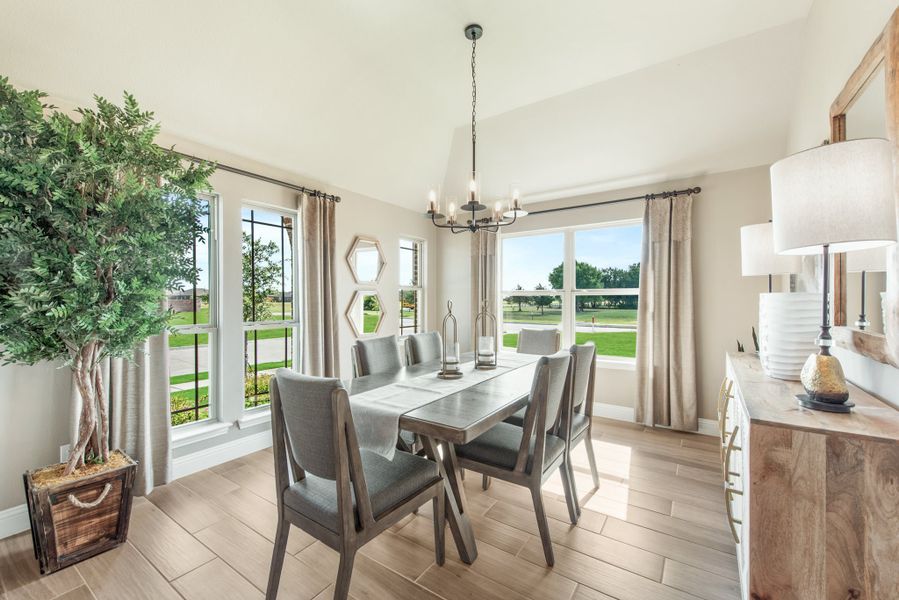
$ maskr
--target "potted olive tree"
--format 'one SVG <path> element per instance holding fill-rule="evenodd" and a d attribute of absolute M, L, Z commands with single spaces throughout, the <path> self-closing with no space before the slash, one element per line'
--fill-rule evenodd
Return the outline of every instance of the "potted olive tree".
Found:
<path fill-rule="evenodd" d="M 77 430 L 67 462 L 25 473 L 25 483 L 35 548 L 43 572 L 51 572 L 122 543 L 126 536 L 135 463 L 122 452 L 109 449 L 106 388 L 100 364 L 108 357 L 132 357 L 137 343 L 166 329 L 168 315 L 163 306 L 164 292 L 196 277 L 187 255 L 196 235 L 202 235 L 197 194 L 208 187 L 209 165 L 184 164 L 177 155 L 154 144 L 159 128 L 150 112 L 142 112 L 134 98 L 126 93 L 121 107 L 97 97 L 95 109 L 77 109 L 75 118 L 44 104 L 45 93 L 18 90 L 0 77 L 0 361 L 30 365 L 43 361 L 63 361 L 71 370 L 82 401 Z"/>

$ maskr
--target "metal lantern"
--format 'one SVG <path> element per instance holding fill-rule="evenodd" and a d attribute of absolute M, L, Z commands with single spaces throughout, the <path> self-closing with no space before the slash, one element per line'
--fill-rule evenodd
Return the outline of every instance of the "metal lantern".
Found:
<path fill-rule="evenodd" d="M 443 321 L 442 331 L 443 341 L 441 348 L 442 356 L 442 368 L 437 374 L 439 378 L 446 379 L 457 379 L 462 377 L 461 365 L 460 346 L 458 342 L 458 329 L 456 317 L 452 314 L 452 308 L 453 304 L 451 300 L 447 302 L 448 312 Z M 453 351 L 452 355 L 447 352 L 447 347 L 452 344 Z M 452 341 L 450 343 L 449 328 L 450 324 L 452 328 Z"/>
<path fill-rule="evenodd" d="M 498 348 L 497 323 L 495 316 L 488 311 L 488 302 L 485 298 L 482 302 L 482 309 L 475 318 L 475 334 L 483 334 L 490 333 L 493 335 L 478 335 L 477 340 L 475 367 L 479 369 L 495 369 L 497 365 Z M 488 329 L 487 323 L 491 324 Z"/>

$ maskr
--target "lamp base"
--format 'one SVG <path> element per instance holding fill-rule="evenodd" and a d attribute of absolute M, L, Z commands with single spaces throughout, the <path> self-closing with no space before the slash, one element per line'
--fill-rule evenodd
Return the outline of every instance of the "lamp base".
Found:
<path fill-rule="evenodd" d="M 797 394 L 796 397 L 800 406 L 810 409 L 836 413 L 847 413 L 851 412 L 851 408 L 855 406 L 854 403 L 847 401 L 840 403 L 836 403 L 820 401 L 807 394 Z"/>

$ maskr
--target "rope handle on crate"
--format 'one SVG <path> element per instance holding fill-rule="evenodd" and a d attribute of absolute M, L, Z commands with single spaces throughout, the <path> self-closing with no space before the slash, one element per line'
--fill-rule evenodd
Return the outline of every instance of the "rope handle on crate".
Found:
<path fill-rule="evenodd" d="M 73 494 L 68 494 L 68 499 L 71 504 L 77 508 L 86 509 L 94 508 L 103 502 L 112 488 L 112 484 L 107 483 L 104 487 L 100 495 L 92 502 L 84 502 L 80 500 Z"/>

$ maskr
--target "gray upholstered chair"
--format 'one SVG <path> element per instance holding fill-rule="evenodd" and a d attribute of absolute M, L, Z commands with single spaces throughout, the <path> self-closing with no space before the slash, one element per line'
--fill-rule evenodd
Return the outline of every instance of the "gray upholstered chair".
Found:
<path fill-rule="evenodd" d="M 355 554 L 361 546 L 429 501 L 433 501 L 436 563 L 443 565 L 445 537 L 444 486 L 435 462 L 407 453 L 397 452 L 393 461 L 358 447 L 347 393 L 339 379 L 308 377 L 282 367 L 271 380 L 271 397 L 273 448 L 278 501 L 278 525 L 266 596 L 268 600 L 276 599 L 290 526 L 295 525 L 341 554 L 334 594 L 335 599 L 347 599 Z"/>
<path fill-rule="evenodd" d="M 353 347 L 353 361 L 354 375 L 358 377 L 380 373 L 399 370 L 403 366 L 399 351 L 398 341 L 395 335 L 382 337 L 358 340 Z"/>
<path fill-rule="evenodd" d="M 517 352 L 525 354 L 548 355 L 558 352 L 561 346 L 561 332 L 556 329 L 521 329 L 518 335 Z"/>
<path fill-rule="evenodd" d="M 406 337 L 406 343 L 407 365 L 413 365 L 442 359 L 442 350 L 441 352 L 442 339 L 439 332 L 434 331 L 417 334 L 413 334 Z"/>
<path fill-rule="evenodd" d="M 570 355 L 567 351 L 540 358 L 537 365 L 523 427 L 502 422 L 468 443 L 455 447 L 460 467 L 528 488 L 531 493 L 546 562 L 551 567 L 554 563 L 554 555 L 541 492 L 542 485 L 558 468 L 568 495 L 570 472 L 566 464 L 566 446 L 562 427 L 571 417 L 565 413 L 570 410 Z"/>

